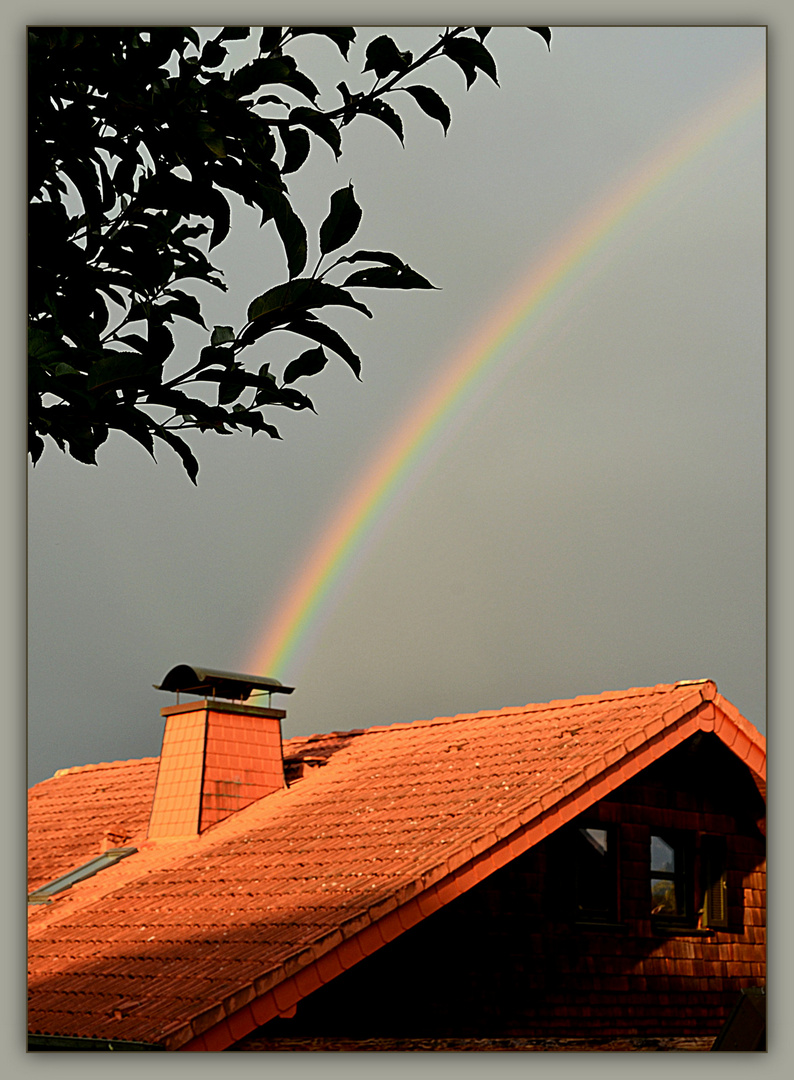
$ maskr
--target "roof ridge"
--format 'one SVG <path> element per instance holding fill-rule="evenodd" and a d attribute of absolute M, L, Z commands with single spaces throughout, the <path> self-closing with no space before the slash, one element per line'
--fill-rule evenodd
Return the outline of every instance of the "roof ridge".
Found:
<path fill-rule="evenodd" d="M 714 681 L 707 678 L 699 678 L 649 686 L 604 691 L 594 695 L 585 695 L 564 699 L 552 699 L 546 702 L 531 702 L 521 706 L 514 705 L 471 712 L 396 722 L 389 725 L 375 725 L 371 727 L 292 735 L 282 741 L 286 744 L 299 740 L 322 743 L 335 738 L 347 738 L 369 734 L 455 723 L 475 719 L 549 710 L 609 700 L 618 700 L 628 697 L 660 693 L 682 687 L 702 685 Z M 147 757 L 90 763 L 62 768 L 38 783 L 79 773 L 118 768 L 135 765 L 151 764 L 159 762 L 159 755 Z"/>
<path fill-rule="evenodd" d="M 547 702 L 531 702 L 521 706 L 512 705 L 496 709 L 486 709 L 475 712 L 396 722 L 389 725 L 374 725 L 369 727 L 291 736 L 284 743 L 300 740 L 319 742 L 329 739 L 365 735 L 376 733 L 454 723 L 468 720 L 565 708 L 574 705 L 591 704 L 600 701 L 615 700 L 657 693 L 669 692 L 678 688 L 703 685 L 714 681 L 708 678 L 681 680 L 671 683 L 606 691 L 593 695 L 580 695 L 574 698 L 552 699 Z"/>
<path fill-rule="evenodd" d="M 52 777 L 46 778 L 42 783 L 49 779 L 53 779 L 82 772 L 96 771 L 106 769 L 119 768 L 125 766 L 148 764 L 157 763 L 160 755 L 148 757 L 92 763 L 62 768 L 55 771 Z"/>

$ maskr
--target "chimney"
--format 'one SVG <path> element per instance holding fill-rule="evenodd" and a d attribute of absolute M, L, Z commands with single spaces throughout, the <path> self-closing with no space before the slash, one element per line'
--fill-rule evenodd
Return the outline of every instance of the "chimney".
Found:
<path fill-rule="evenodd" d="M 253 802 L 285 786 L 280 727 L 285 711 L 244 703 L 254 689 L 269 695 L 275 692 L 291 693 L 293 689 L 271 679 L 179 665 L 169 672 L 158 689 L 177 691 L 177 704 L 161 709 L 165 728 L 148 833 L 150 840 L 196 835 Z M 203 700 L 179 704 L 179 692 L 208 695 Z M 218 697 L 236 697 L 235 701 L 218 701 Z"/>

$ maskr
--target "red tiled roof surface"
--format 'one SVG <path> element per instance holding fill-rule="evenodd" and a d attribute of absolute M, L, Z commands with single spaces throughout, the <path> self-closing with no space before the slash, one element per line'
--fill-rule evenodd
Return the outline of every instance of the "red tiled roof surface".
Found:
<path fill-rule="evenodd" d="M 145 840 L 157 774 L 158 757 L 135 761 L 121 761 L 82 766 L 60 770 L 53 777 L 32 787 L 28 794 L 28 831 L 31 838 L 28 865 L 28 888 L 30 892 L 100 854 L 104 846 L 117 847 Z"/>
<path fill-rule="evenodd" d="M 30 1032 L 157 1043 L 172 1049 L 222 1050 L 276 1015 L 289 1015 L 296 1002 L 544 838 L 699 730 L 715 732 L 761 779 L 765 774 L 765 740 L 708 681 L 701 680 L 413 723 L 285 740 L 284 759 L 306 761 L 303 777 L 288 788 L 266 796 L 194 838 L 140 842 L 139 852 L 59 895 L 51 904 L 30 909 Z M 119 776 L 119 806 L 131 809 L 136 788 L 140 827 L 152 802 L 153 760 L 123 764 L 96 769 L 93 800 L 101 777 Z M 84 770 L 51 779 L 32 791 L 67 815 Z M 35 860 L 40 837 L 34 834 L 30 843 Z M 38 809 L 44 821 L 57 811 Z"/>

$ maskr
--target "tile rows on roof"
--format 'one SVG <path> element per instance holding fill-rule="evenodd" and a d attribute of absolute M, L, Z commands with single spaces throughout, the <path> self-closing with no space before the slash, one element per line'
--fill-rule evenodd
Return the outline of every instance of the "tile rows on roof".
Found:
<path fill-rule="evenodd" d="M 30 788 L 28 801 L 29 855 L 29 872 L 28 889 L 33 890 L 100 854 L 104 846 L 120 846 L 118 840 L 123 834 L 125 843 L 134 843 L 145 837 L 157 773 L 159 758 L 148 758 L 132 762 L 119 762 L 61 770 L 57 775 Z M 117 841 L 108 845 L 106 841 L 108 834 Z"/>
<path fill-rule="evenodd" d="M 144 765 L 158 762 L 160 757 L 151 757 L 149 758 L 136 759 L 133 763 L 129 760 L 120 760 L 109 762 L 91 763 L 63 768 L 56 770 L 52 779 L 59 779 L 65 776 L 102 771 L 118 768 L 129 769 L 131 765 Z M 45 779 L 42 783 L 48 783 Z"/>

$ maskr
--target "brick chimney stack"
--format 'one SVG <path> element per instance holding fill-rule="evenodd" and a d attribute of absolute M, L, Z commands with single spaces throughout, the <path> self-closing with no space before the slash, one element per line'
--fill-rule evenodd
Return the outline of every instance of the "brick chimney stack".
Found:
<path fill-rule="evenodd" d="M 228 702 L 206 700 L 163 708 L 161 713 L 166 719 L 160 762 L 148 833 L 149 839 L 195 835 L 260 798 L 284 787 L 280 721 L 287 715 L 284 711 Z"/>
<path fill-rule="evenodd" d="M 215 697 L 161 708 L 165 724 L 159 767 L 148 832 L 150 840 L 196 835 L 255 801 L 285 786 L 281 733 L 281 721 L 286 715 L 285 711 L 246 704 L 242 701 L 223 701 Z M 248 677 L 188 668 L 184 665 L 172 670 L 158 689 L 194 690 L 220 687 L 221 692 L 249 695 L 250 687 L 239 681 Z M 255 686 L 274 692 L 292 692 L 274 680 L 256 679 Z"/>

